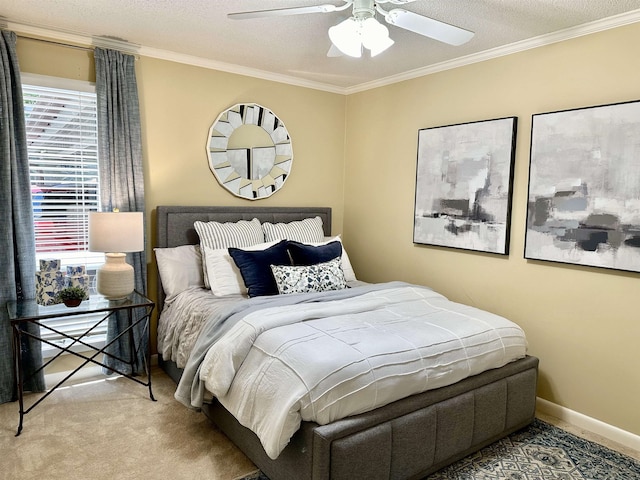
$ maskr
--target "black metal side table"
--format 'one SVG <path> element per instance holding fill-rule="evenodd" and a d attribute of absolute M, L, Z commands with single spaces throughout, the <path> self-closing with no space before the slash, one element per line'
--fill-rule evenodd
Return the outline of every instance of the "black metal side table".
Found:
<path fill-rule="evenodd" d="M 37 305 L 35 298 L 8 302 L 7 307 L 13 335 L 14 368 L 18 385 L 18 396 L 20 417 L 16 436 L 21 434 L 24 416 L 28 413 L 89 362 L 100 366 L 149 388 L 150 400 L 155 401 L 152 390 L 150 364 L 150 318 L 155 306 L 154 302 L 135 291 L 123 300 L 109 300 L 99 295 L 93 295 L 78 306 L 69 308 L 61 304 L 50 306 Z M 85 361 L 72 371 L 25 410 L 24 401 L 24 374 L 22 366 L 21 344 L 23 335 L 56 348 L 59 352 L 36 370 L 33 375 L 37 374 L 63 354 L 67 353 L 81 358 Z M 101 354 L 107 355 L 121 362 L 130 364 L 134 373 L 137 369 L 137 354 L 141 346 L 142 337 L 135 343 L 133 329 L 143 323 L 148 343 L 144 358 L 144 367 L 147 377 L 146 382 L 135 376 L 118 370 L 96 359 Z M 126 311 L 127 327 L 116 336 L 108 339 L 104 346 L 100 349 L 82 340 L 98 326 L 115 318 L 118 311 Z M 68 317 L 104 313 L 102 317 L 91 321 L 87 330 L 78 335 L 70 336 L 46 324 L 43 320 L 54 318 Z M 70 344 L 62 346 L 41 338 L 20 326 L 28 322 L 37 325 L 42 329 L 49 330 L 71 341 Z M 107 352 L 108 347 L 120 339 L 124 335 L 128 335 L 131 348 L 129 361 Z M 86 349 L 83 353 L 71 349 L 76 345 L 82 345 Z M 141 309 L 139 316 L 133 314 Z"/>

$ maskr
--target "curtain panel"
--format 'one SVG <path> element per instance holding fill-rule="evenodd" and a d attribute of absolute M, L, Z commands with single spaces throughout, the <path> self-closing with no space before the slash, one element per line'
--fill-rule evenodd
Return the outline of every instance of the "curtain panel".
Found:
<path fill-rule="evenodd" d="M 102 211 L 108 212 L 116 208 L 124 212 L 145 212 L 140 117 L 137 84 L 135 72 L 135 57 L 118 51 L 96 48 L 94 52 L 96 69 L 96 85 L 98 128 L 98 141 L 101 206 Z M 105 363 L 121 371 L 133 374 L 144 373 L 143 367 L 148 343 L 148 336 L 144 326 L 147 322 L 142 322 L 134 332 L 134 342 L 142 347 L 136 352 L 137 359 L 132 359 L 129 335 L 123 335 L 106 352 L 128 361 L 135 360 L 136 368 L 109 355 L 105 355 Z M 146 257 L 144 251 L 127 255 L 127 261 L 135 268 L 135 289 L 146 296 Z M 117 319 L 108 323 L 107 342 L 119 335 L 128 325 L 125 312 L 119 312 Z"/>
<path fill-rule="evenodd" d="M 0 231 L 0 263 L 2 270 L 0 277 L 0 403 L 15 400 L 17 396 L 14 370 L 12 333 L 7 311 L 7 302 L 25 298 L 35 298 L 35 273 L 36 269 L 33 213 L 31 198 L 25 122 L 20 73 L 16 50 L 16 33 L 1 29 L 0 42 L 0 210 L 2 214 L 2 227 Z M 20 351 L 22 358 L 25 381 L 24 388 L 28 391 L 44 391 L 44 378 L 42 370 L 42 356 L 39 342 L 24 335 Z M 29 323 L 22 328 L 39 337 L 39 327 Z"/>

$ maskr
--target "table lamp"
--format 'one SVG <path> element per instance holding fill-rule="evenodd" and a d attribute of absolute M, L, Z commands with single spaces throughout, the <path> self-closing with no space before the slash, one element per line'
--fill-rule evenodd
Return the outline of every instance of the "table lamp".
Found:
<path fill-rule="evenodd" d="M 105 264 L 97 270 L 97 292 L 110 300 L 122 299 L 134 291 L 134 268 L 126 262 L 126 252 L 138 252 L 144 250 L 144 228 L 142 212 L 115 212 L 89 212 L 89 251 L 100 252 L 105 252 Z"/>

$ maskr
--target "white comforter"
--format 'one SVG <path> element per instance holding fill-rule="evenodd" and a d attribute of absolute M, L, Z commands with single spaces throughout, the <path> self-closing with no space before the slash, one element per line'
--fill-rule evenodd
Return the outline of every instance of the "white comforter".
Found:
<path fill-rule="evenodd" d="M 441 295 L 428 289 L 415 286 L 402 286 L 335 301 L 266 308 L 248 314 L 209 349 L 199 370 L 200 380 L 239 421 L 258 435 L 267 454 L 275 459 L 299 427 L 301 420 L 311 420 L 321 424 L 373 409 L 410 395 L 452 384 L 464 378 L 491 368 L 497 368 L 526 354 L 526 341 L 522 330 L 515 324 L 499 316 L 471 307 L 451 302 Z"/>

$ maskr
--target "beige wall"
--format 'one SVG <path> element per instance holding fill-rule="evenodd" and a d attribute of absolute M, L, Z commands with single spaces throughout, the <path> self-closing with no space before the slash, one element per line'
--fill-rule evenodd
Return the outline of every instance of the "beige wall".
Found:
<path fill-rule="evenodd" d="M 140 100 L 145 171 L 145 191 L 148 214 L 158 205 L 330 206 L 333 210 L 333 230 L 341 233 L 343 217 L 345 118 L 346 98 L 341 95 L 145 57 L 140 57 L 135 64 Z M 266 199 L 256 202 L 235 197 L 220 186 L 209 169 L 205 147 L 210 126 L 221 111 L 239 102 L 255 102 L 270 108 L 286 125 L 292 139 L 294 160 L 291 173 L 283 189 Z M 21 70 L 25 72 L 83 80 L 95 81 L 95 69 L 92 52 L 53 45 L 34 40 L 18 38 L 18 54 Z"/>
<path fill-rule="evenodd" d="M 143 146 L 145 161 L 145 200 L 149 212 L 159 205 L 324 206 L 332 207 L 333 232 L 341 233 L 343 218 L 343 161 L 346 99 L 339 95 L 159 60 L 141 58 L 136 66 L 143 126 Z M 209 128 L 223 110 L 239 102 L 255 102 L 271 109 L 286 125 L 292 140 L 294 159 L 291 173 L 283 188 L 270 197 L 259 201 L 244 200 L 234 196 L 220 186 L 209 168 L 206 150 Z M 156 292 L 155 264 L 150 264 L 149 292 Z M 151 215 L 151 240 L 155 240 L 155 217 Z"/>
<path fill-rule="evenodd" d="M 137 72 L 141 103 L 146 171 L 146 199 L 149 209 L 159 205 L 192 205 L 313 206 L 326 205 L 332 207 L 334 212 L 334 229 L 341 232 L 343 203 L 343 160 L 346 99 L 339 95 L 169 62 L 145 58 L 138 60 Z M 294 154 L 292 171 L 284 187 L 269 198 L 256 202 L 235 197 L 219 186 L 209 167 L 205 148 L 209 129 L 219 113 L 228 107 L 241 102 L 256 102 L 269 108 L 284 121 L 291 136 Z"/>
<path fill-rule="evenodd" d="M 521 325 L 527 333 L 530 353 L 541 358 L 539 392 L 540 397 L 640 435 L 640 360 L 640 282 L 637 274 L 523 260 L 526 217 L 531 115 L 535 113 L 639 99 L 640 95 L 640 70 L 635 45 L 640 44 L 640 24 L 637 24 L 357 94 L 348 97 L 344 237 L 357 274 L 368 282 L 401 279 L 430 286 L 453 299 L 507 316 Z M 416 245 L 412 243 L 417 134 L 418 129 L 516 115 L 518 126 L 510 250 L 508 257 Z"/>
<path fill-rule="evenodd" d="M 145 178 L 145 197 L 148 222 L 147 258 L 149 263 L 149 295 L 154 299 L 157 282 L 156 268 L 151 249 L 155 241 L 155 207 L 161 205 L 328 206 L 332 208 L 333 233 L 341 233 L 343 220 L 345 97 L 340 95 L 144 57 L 140 57 L 135 64 L 140 100 Z M 239 102 L 254 102 L 270 108 L 285 124 L 291 136 L 294 154 L 293 166 L 284 188 L 268 198 L 256 202 L 235 197 L 220 186 L 209 168 L 205 147 L 209 129 L 221 111 Z M 18 42 L 18 56 L 22 72 L 95 81 L 95 68 L 91 52 L 20 38 Z"/>
<path fill-rule="evenodd" d="M 329 205 L 334 211 L 334 233 L 342 232 L 358 277 L 372 282 L 400 279 L 430 286 L 453 299 L 504 315 L 521 324 L 528 336 L 531 353 L 541 358 L 540 397 L 640 435 L 640 418 L 636 406 L 640 393 L 640 379 L 637 342 L 640 337 L 638 310 L 638 275 L 523 260 L 531 114 L 640 98 L 640 69 L 632 47 L 640 42 L 640 25 L 634 25 L 349 96 L 343 96 L 142 57 L 136 64 L 140 92 L 148 214 L 159 204 L 208 205 Z M 511 253 L 508 257 L 413 245 L 412 232 L 417 133 L 422 128 L 515 115 L 519 118 L 511 236 Z M 207 129 L 222 109 L 240 101 L 257 102 L 270 108 L 284 120 L 292 136 L 295 157 L 292 174 L 281 192 L 257 203 L 235 198 L 218 186 L 208 168 L 205 150 Z M 23 71 L 84 79 L 93 79 L 92 54 L 20 39 L 17 47 Z M 150 293 L 155 289 L 155 264 L 150 265 Z"/>

